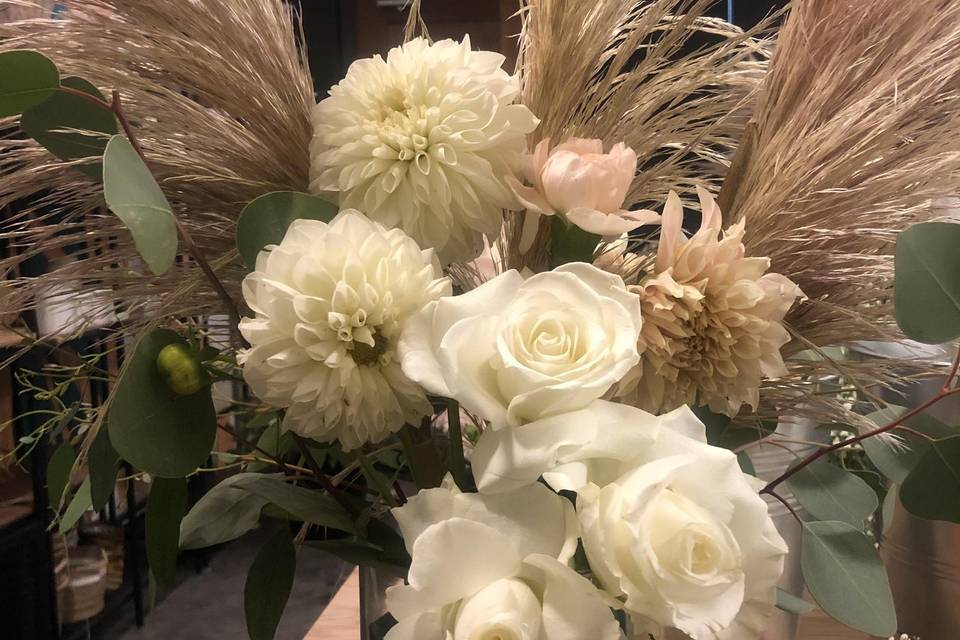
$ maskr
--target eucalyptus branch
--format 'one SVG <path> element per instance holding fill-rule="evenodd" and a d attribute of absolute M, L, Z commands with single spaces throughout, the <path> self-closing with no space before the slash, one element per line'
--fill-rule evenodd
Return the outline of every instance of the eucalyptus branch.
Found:
<path fill-rule="evenodd" d="M 772 490 L 766 493 L 775 499 L 779 501 L 782 505 L 786 507 L 791 514 L 801 525 L 803 521 L 793 507 L 791 506 L 787 500 Z"/>
<path fill-rule="evenodd" d="M 184 226 L 179 218 L 174 214 L 174 220 L 177 231 L 189 254 L 196 262 L 214 289 L 225 305 L 234 328 L 239 325 L 240 317 L 237 305 L 200 251 L 188 229 Z M 77 96 L 113 113 L 134 149 L 148 167 L 147 159 L 132 126 L 127 118 L 122 106 L 119 90 L 112 90 L 112 101 L 108 102 L 86 92 L 68 87 L 61 86 L 61 90 L 71 95 Z"/>
<path fill-rule="evenodd" d="M 316 480 L 348 513 L 355 518 L 359 515 L 356 506 L 346 499 L 319 466 L 313 457 L 309 449 L 309 441 L 298 434 L 292 433 L 294 439 L 307 465 L 313 473 Z"/>
<path fill-rule="evenodd" d="M 955 394 L 960 393 L 960 387 L 949 388 L 949 379 L 947 384 L 934 396 L 916 407 L 893 420 L 887 424 L 859 435 L 849 438 L 817 451 L 767 484 L 760 492 L 761 494 L 774 495 L 773 490 L 786 480 L 819 459 L 833 452 L 901 427 L 902 423 L 918 415 L 947 397 Z M 955 373 L 960 366 L 960 351 L 958 351 L 951 369 Z"/>

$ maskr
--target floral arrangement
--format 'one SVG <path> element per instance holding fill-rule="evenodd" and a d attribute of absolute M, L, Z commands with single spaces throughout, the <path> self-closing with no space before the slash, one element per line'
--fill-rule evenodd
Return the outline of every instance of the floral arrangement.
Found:
<path fill-rule="evenodd" d="M 960 6 L 873 0 L 868 5 L 802 0 L 750 32 L 706 16 L 704 0 L 520 1 L 522 28 L 516 74 L 507 71 L 501 54 L 475 50 L 469 39 L 432 41 L 414 1 L 404 41 L 386 55 L 357 61 L 317 104 L 295 18 L 281 0 L 89 0 L 61 21 L 29 20 L 3 25 L 0 49 L 0 205 L 13 208 L 0 233 L 19 249 L 0 264 L 7 271 L 47 248 L 81 244 L 83 255 L 40 275 L 9 280 L 10 307 L 27 313 L 52 295 L 86 295 L 130 347 L 105 407 L 62 406 L 38 435 L 59 444 L 53 510 L 62 531 L 105 500 L 121 459 L 152 478 L 146 535 L 152 574 L 161 587 L 171 583 L 178 549 L 222 544 L 262 525 L 273 532 L 251 568 L 243 595 L 251 639 L 272 639 L 289 593 L 298 545 L 312 545 L 397 581 L 385 591 L 386 613 L 362 633 L 391 640 L 552 640 L 686 637 L 695 640 L 746 640 L 763 636 L 776 609 L 795 615 L 810 610 L 801 595 L 778 588 L 786 559 L 801 552 L 805 586 L 822 610 L 855 629 L 886 637 L 898 631 L 890 588 L 875 543 L 897 497 L 914 516 L 960 523 L 960 432 L 925 411 L 956 391 L 957 360 L 847 357 L 859 341 L 951 342 L 960 336 L 957 227 L 934 206 L 956 194 L 960 158 Z M 847 432 L 761 480 L 750 461 L 754 448 L 788 444 L 776 424 L 789 416 Z M 915 408 L 898 407 L 880 397 L 895 381 L 945 378 L 941 391 Z M 212 468 L 237 469 L 186 512 L 186 477 Z M 237 451 L 213 451 L 218 428 L 237 436 Z M 66 377 L 107 374 L 90 358 Z M 782 527 L 801 527 L 801 549 L 787 546 Z M 213 403 L 226 385 L 239 390 L 226 409 Z M 66 481 L 71 465 L 88 473 L 79 488 Z M 52 345 L 59 336 L 23 334 L 29 344 Z M 774 523 L 769 504 L 789 510 L 787 525 Z"/>

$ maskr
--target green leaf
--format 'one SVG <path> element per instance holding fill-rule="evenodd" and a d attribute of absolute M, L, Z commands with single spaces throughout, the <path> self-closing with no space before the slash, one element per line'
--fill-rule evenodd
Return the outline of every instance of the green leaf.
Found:
<path fill-rule="evenodd" d="M 713 412 L 706 406 L 690 406 L 691 410 L 700 421 L 704 424 L 708 443 L 715 446 L 727 429 L 731 422 L 731 418 L 723 414 Z"/>
<path fill-rule="evenodd" d="M 307 542 L 309 546 L 329 553 L 348 563 L 384 572 L 399 578 L 406 578 L 409 567 L 388 559 L 383 550 L 376 546 L 356 540 L 323 540 Z"/>
<path fill-rule="evenodd" d="M 737 460 L 743 473 L 750 475 L 756 476 L 756 471 L 752 460 L 746 451 L 743 451 L 737 454 Z"/>
<path fill-rule="evenodd" d="M 846 522 L 806 522 L 803 527 L 801 550 L 801 565 L 803 577 L 812 596 L 827 614 L 850 627 L 872 635 L 888 637 L 896 631 L 896 618 L 892 596 L 882 561 L 871 539 Z"/>
<path fill-rule="evenodd" d="M 581 262 L 592 263 L 594 252 L 601 240 L 600 236 L 585 231 L 576 225 L 568 223 L 562 215 L 552 216 L 550 264 L 551 268 L 573 262 Z"/>
<path fill-rule="evenodd" d="M 906 336 L 925 343 L 938 344 L 950 341 L 960 336 L 960 231 L 960 225 L 941 222 L 931 222 L 912 226 L 900 234 L 896 244 L 895 267 L 895 311 L 898 324 Z"/>
<path fill-rule="evenodd" d="M 260 477 L 268 477 L 261 474 L 241 473 L 229 477 L 213 487 L 194 505 L 183 519 L 180 526 L 180 546 L 184 549 L 190 549 L 207 547 L 233 540 L 258 526 L 261 512 L 268 501 L 255 494 L 245 491 L 239 488 L 245 483 Z"/>
<path fill-rule="evenodd" d="M 902 438 L 902 442 L 896 444 L 887 439 L 872 437 L 862 441 L 865 453 L 878 470 L 895 484 L 903 484 L 909 474 L 915 467 L 929 446 L 930 440 L 907 432 L 895 430 L 893 433 Z M 957 430 L 949 427 L 935 418 L 926 414 L 919 414 L 903 422 L 904 426 L 935 439 L 941 439 L 960 434 Z M 870 414 L 866 417 L 879 426 L 887 425 L 908 410 L 902 407 L 892 406 Z"/>
<path fill-rule="evenodd" d="M 59 90 L 40 103 L 24 111 L 20 124 L 22 130 L 56 156 L 67 161 L 76 159 L 102 156 L 109 138 L 118 132 L 116 119 L 112 112 L 81 97 Z M 92 96 L 106 100 L 97 88 L 86 80 L 76 77 L 62 78 L 62 86 L 82 91 Z M 77 169 L 97 180 L 102 178 L 102 162 L 77 165 Z M 66 129 L 78 130 L 74 132 L 61 131 Z"/>
<path fill-rule="evenodd" d="M 309 219 L 330 222 L 336 215 L 338 210 L 337 206 L 321 198 L 307 194 L 289 191 L 278 191 L 265 194 L 248 203 L 241 213 L 236 229 L 236 244 L 244 264 L 251 270 L 255 269 L 258 253 L 268 245 L 280 243 L 284 236 L 289 225 L 296 219 Z"/>
<path fill-rule="evenodd" d="M 167 271 L 174 262 L 177 251 L 177 232 L 173 213 L 170 205 L 154 178 L 127 138 L 121 135 L 114 135 L 108 142 L 104 153 L 103 168 L 104 196 L 107 204 L 131 232 L 137 249 L 153 273 L 158 275 Z"/>
<path fill-rule="evenodd" d="M 147 559 L 152 573 L 159 587 L 171 586 L 175 579 L 180 527 L 187 506 L 187 483 L 185 478 L 166 479 L 158 478 L 153 481 L 148 499 L 145 521 Z"/>
<path fill-rule="evenodd" d="M 798 471 L 788 479 L 785 483 L 803 507 L 816 519 L 842 521 L 862 530 L 865 520 L 878 508 L 878 498 L 872 488 L 859 477 L 832 464 L 823 458 Z"/>
<path fill-rule="evenodd" d="M 53 62 L 38 52 L 29 50 L 12 50 L 0 53 L 0 117 L 17 115 L 48 98 L 60 85 L 59 71 Z"/>
<path fill-rule="evenodd" d="M 47 487 L 49 504 L 54 511 L 58 511 L 63 493 L 68 484 L 72 468 L 76 460 L 76 455 L 72 447 L 69 443 L 64 442 L 54 451 L 49 460 L 47 468 Z"/>
<path fill-rule="evenodd" d="M 354 532 L 354 526 L 350 517 L 341 505 L 327 494 L 299 487 L 272 476 L 254 475 L 237 486 L 258 496 L 291 514 L 298 519 L 305 522 L 349 532 Z"/>
<path fill-rule="evenodd" d="M 813 611 L 815 607 L 808 602 L 782 589 L 777 588 L 776 593 L 776 604 L 777 608 L 789 613 L 797 615 L 804 615 Z"/>
<path fill-rule="evenodd" d="M 159 477 L 184 477 L 205 462 L 214 443 L 216 428 L 216 415 L 209 386 L 191 395 L 178 395 L 169 390 L 162 378 L 156 363 L 159 352 L 169 344 L 187 342 L 174 332 L 167 330 L 153 330 L 141 338 L 123 371 L 109 408 L 108 423 L 110 440 L 118 453 L 137 468 Z"/>
<path fill-rule="evenodd" d="M 70 502 L 60 522 L 59 532 L 63 534 L 70 530 L 76 523 L 87 509 L 91 508 L 92 502 L 91 497 L 90 480 L 88 476 L 81 485 Z"/>
<path fill-rule="evenodd" d="M 909 474 L 901 487 L 899 497 L 905 508 L 914 516 L 930 520 L 941 520 L 960 524 L 960 435 L 942 440 L 931 442 L 919 462 Z"/>
<path fill-rule="evenodd" d="M 288 526 L 285 524 L 271 536 L 257 554 L 247 576 L 244 592 L 244 608 L 248 634 L 251 640 L 273 640 L 281 617 L 292 589 L 296 567 L 296 552 Z"/>
<path fill-rule="evenodd" d="M 107 425 L 102 425 L 88 451 L 88 464 L 91 481 L 91 492 L 93 509 L 99 510 L 103 508 L 115 488 L 116 480 L 116 470 L 119 456 L 111 444 Z"/>

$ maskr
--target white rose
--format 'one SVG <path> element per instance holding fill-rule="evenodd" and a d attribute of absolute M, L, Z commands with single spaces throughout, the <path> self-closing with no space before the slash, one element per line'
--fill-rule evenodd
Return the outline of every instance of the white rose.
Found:
<path fill-rule="evenodd" d="M 387 592 L 387 608 L 399 623 L 387 633 L 386 640 L 620 640 L 623 636 L 605 598 L 597 588 L 564 564 L 575 550 L 578 533 L 571 503 L 538 483 L 516 491 L 493 496 L 460 493 L 449 480 L 441 488 L 422 491 L 403 506 L 393 510 L 412 559 L 407 585 L 392 586 Z"/>
<path fill-rule="evenodd" d="M 580 409 L 604 394 L 638 362 L 637 341 L 641 325 L 639 300 L 627 291 L 621 278 L 584 263 L 571 263 L 524 280 L 517 271 L 508 271 L 463 295 L 439 299 L 408 320 L 398 345 L 403 373 L 432 393 L 457 399 L 470 411 L 489 421 L 494 429 L 516 425 L 551 415 Z"/>
<path fill-rule="evenodd" d="M 775 602 L 775 590 L 788 548 L 776 530 L 751 478 L 742 473 L 733 453 L 706 444 L 703 426 L 686 406 L 660 417 L 626 406 L 597 400 L 588 409 L 497 432 L 488 430 L 481 438 L 472 458 L 478 485 L 484 491 L 507 490 L 542 474 L 551 487 L 578 491 L 577 509 L 586 553 L 593 573 L 610 594 L 621 599 L 637 625 L 658 632 L 660 627 L 676 627 L 695 640 L 743 640 L 760 636 Z"/>

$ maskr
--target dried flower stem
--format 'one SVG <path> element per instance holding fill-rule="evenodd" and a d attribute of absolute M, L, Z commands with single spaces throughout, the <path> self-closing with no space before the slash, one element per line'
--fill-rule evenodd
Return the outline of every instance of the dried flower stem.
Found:
<path fill-rule="evenodd" d="M 835 444 L 817 451 L 767 484 L 759 493 L 776 497 L 773 490 L 786 480 L 819 459 L 835 451 L 860 442 L 869 438 L 889 432 L 900 427 L 902 423 L 919 414 L 947 397 L 960 392 L 960 387 L 951 388 L 944 386 L 936 395 L 885 425 L 839 442 Z M 951 369 L 955 372 L 960 366 L 960 352 L 958 352 Z"/>

